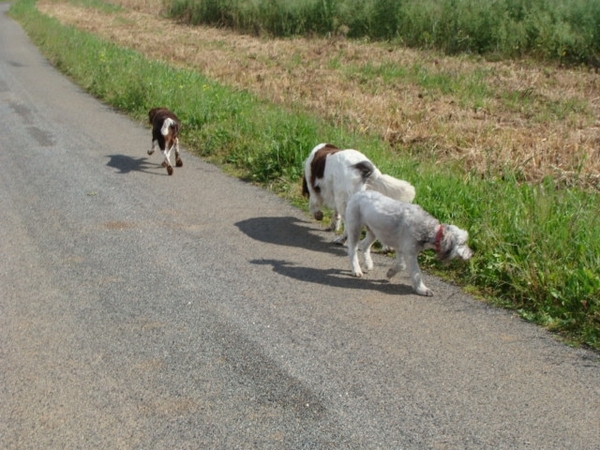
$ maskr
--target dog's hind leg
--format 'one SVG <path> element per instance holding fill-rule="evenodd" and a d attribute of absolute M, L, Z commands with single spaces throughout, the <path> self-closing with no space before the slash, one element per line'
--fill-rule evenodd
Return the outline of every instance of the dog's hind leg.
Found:
<path fill-rule="evenodd" d="M 359 243 L 360 249 L 364 252 L 364 256 L 365 266 L 366 270 L 369 271 L 373 269 L 373 261 L 371 255 L 371 248 L 376 239 L 375 235 L 367 226 L 367 230 L 365 238 Z"/>
<path fill-rule="evenodd" d="M 357 232 L 356 236 L 355 233 L 349 234 L 348 243 L 348 254 L 350 261 L 351 266 L 352 274 L 357 277 L 362 277 L 363 273 L 360 266 L 358 255 L 358 243 L 359 245 L 358 239 L 359 237 Z"/>
<path fill-rule="evenodd" d="M 349 240 L 348 251 L 349 258 L 351 264 L 352 274 L 357 277 L 362 277 L 363 273 L 360 267 L 360 265 L 357 250 L 358 242 Z"/>
<path fill-rule="evenodd" d="M 169 148 L 161 151 L 163 153 L 165 160 L 164 158 L 163 166 L 167 168 L 168 175 L 172 175 L 173 173 L 173 168 L 170 162 L 170 154 L 172 147 Z"/>
<path fill-rule="evenodd" d="M 175 151 L 176 163 L 176 167 L 181 167 L 184 165 L 180 156 L 179 141 L 177 137 L 175 139 Z"/>
<path fill-rule="evenodd" d="M 348 254 L 350 261 L 353 276 L 360 277 L 364 274 L 361 270 L 357 251 L 358 249 L 361 227 L 357 210 L 350 213 L 356 216 L 347 226 L 346 230 L 348 238 L 347 240 L 348 250 Z"/>

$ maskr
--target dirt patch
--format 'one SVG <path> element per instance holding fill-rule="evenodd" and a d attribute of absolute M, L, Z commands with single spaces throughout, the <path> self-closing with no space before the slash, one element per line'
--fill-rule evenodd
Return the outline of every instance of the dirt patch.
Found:
<path fill-rule="evenodd" d="M 153 59 L 166 61 L 177 66 L 195 69 L 225 84 L 247 90 L 274 103 L 299 106 L 334 123 L 361 132 L 375 133 L 391 143 L 398 151 L 432 156 L 440 163 L 457 160 L 467 169 L 483 173 L 500 171 L 507 167 L 519 171 L 528 180 L 538 180 L 547 174 L 568 182 L 578 177 L 600 188 L 600 75 L 585 69 L 571 70 L 526 62 L 489 62 L 467 57 L 447 57 L 431 52 L 414 51 L 385 44 L 349 41 L 340 36 L 329 39 L 271 39 L 241 35 L 229 31 L 207 27 L 189 27 L 161 17 L 162 2 L 155 0 L 118 0 L 114 2 L 126 8 L 123 12 L 107 12 L 56 1 L 42 0 L 37 3 L 40 11 L 63 22 L 94 33 L 121 45 L 138 51 Z M 450 89 L 446 92 L 435 85 L 428 86 L 424 81 L 443 77 L 468 83 L 479 73 L 486 94 L 478 98 Z M 413 75 L 393 78 L 366 72 L 390 67 L 404 68 Z"/>

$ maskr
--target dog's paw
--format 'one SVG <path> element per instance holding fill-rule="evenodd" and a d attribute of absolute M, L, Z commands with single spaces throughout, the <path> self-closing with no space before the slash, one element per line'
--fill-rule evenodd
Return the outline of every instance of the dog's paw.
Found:
<path fill-rule="evenodd" d="M 398 272 L 398 271 L 396 268 L 392 267 L 387 272 L 386 277 L 389 279 L 393 278 Z"/>
<path fill-rule="evenodd" d="M 313 217 L 318 221 L 322 221 L 323 219 L 323 213 L 322 211 L 318 211 L 314 213 Z"/>
<path fill-rule="evenodd" d="M 353 271 L 352 273 L 354 277 L 361 278 L 363 276 L 363 272 L 360 270 L 356 271 Z"/>
<path fill-rule="evenodd" d="M 172 175 L 174 170 L 172 166 L 168 165 L 170 166 L 167 166 L 167 169 L 168 175 Z"/>
<path fill-rule="evenodd" d="M 333 240 L 333 244 L 334 243 L 338 245 L 344 245 L 346 241 L 346 237 L 342 235 L 337 237 Z"/>
<path fill-rule="evenodd" d="M 147 151 L 148 155 L 152 155 L 155 151 L 156 150 L 152 149 Z"/>
<path fill-rule="evenodd" d="M 428 288 L 422 288 L 424 289 L 419 289 L 417 290 L 417 294 L 424 296 L 430 297 L 433 296 L 433 292 Z"/>
<path fill-rule="evenodd" d="M 339 229 L 338 225 L 334 222 L 333 222 L 325 229 L 328 231 L 338 231 Z"/>

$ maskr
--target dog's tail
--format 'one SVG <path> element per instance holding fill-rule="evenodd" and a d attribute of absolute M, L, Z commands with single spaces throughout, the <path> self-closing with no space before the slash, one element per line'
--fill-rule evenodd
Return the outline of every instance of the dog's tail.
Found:
<path fill-rule="evenodd" d="M 174 127 L 176 126 L 176 122 L 172 119 L 170 118 L 166 118 L 163 123 L 162 127 L 161 128 L 161 134 L 166 137 L 169 133 L 169 129 L 172 125 Z"/>
<path fill-rule="evenodd" d="M 366 181 L 366 188 L 377 191 L 386 196 L 396 200 L 408 203 L 412 202 L 415 196 L 415 188 L 409 183 L 386 174 L 382 174 L 378 169 L 375 169 L 370 177 Z"/>

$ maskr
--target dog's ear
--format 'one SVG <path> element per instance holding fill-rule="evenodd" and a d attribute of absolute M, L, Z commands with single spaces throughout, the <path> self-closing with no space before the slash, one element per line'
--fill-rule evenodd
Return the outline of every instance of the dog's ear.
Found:
<path fill-rule="evenodd" d="M 449 261 L 453 256 L 453 252 L 457 244 L 457 237 L 455 232 L 455 228 L 451 225 L 446 224 L 442 224 L 443 233 L 441 241 L 439 245 L 439 251 L 437 257 L 442 261 Z"/>
<path fill-rule="evenodd" d="M 439 251 L 437 254 L 438 259 L 442 261 L 448 261 L 451 257 L 452 252 L 454 247 L 454 239 L 453 234 L 448 232 L 445 230 L 444 234 L 439 246 Z"/>
<path fill-rule="evenodd" d="M 359 171 L 364 182 L 365 181 L 373 174 L 375 168 L 373 164 L 370 161 L 366 160 L 358 163 L 353 166 L 355 169 Z"/>

